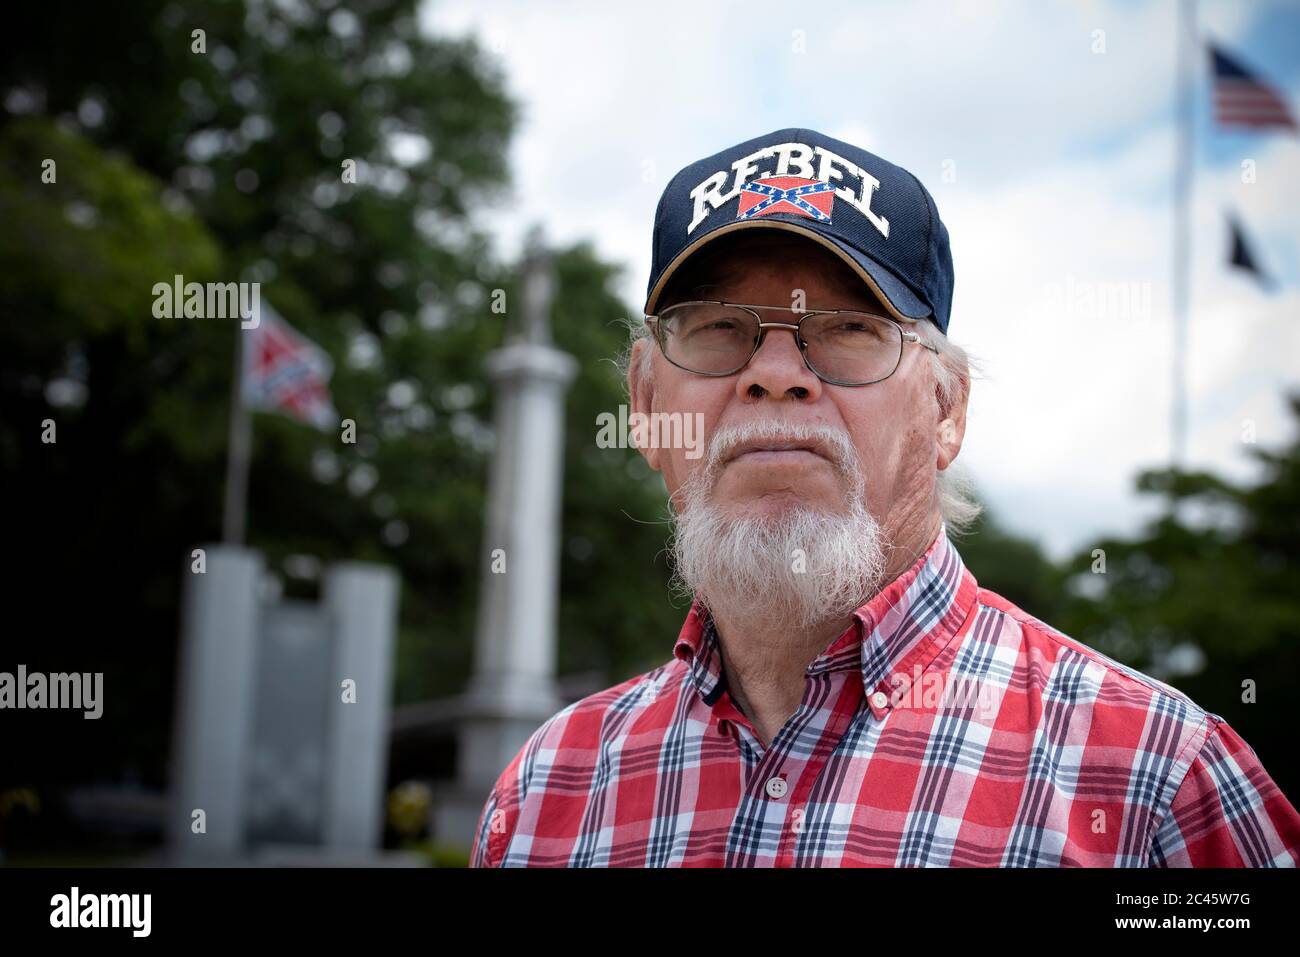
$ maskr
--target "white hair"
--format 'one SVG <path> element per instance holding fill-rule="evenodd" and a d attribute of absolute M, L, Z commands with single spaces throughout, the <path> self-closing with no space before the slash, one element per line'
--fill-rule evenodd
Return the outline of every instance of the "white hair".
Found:
<path fill-rule="evenodd" d="M 929 357 L 936 397 L 941 415 L 946 416 L 974 379 L 984 377 L 983 362 L 947 336 L 928 320 L 907 323 L 908 327 L 938 351 L 924 350 Z M 983 510 L 975 495 L 973 483 L 966 471 L 954 463 L 945 469 L 936 469 L 935 492 L 939 509 L 948 532 L 956 537 L 970 530 Z M 615 362 L 626 393 L 628 386 L 628 374 L 638 341 L 645 340 L 647 345 L 639 350 L 638 373 L 641 380 L 652 384 L 657 345 L 643 319 L 622 319 L 629 332 L 628 344 Z"/>
<path fill-rule="evenodd" d="M 722 617 L 743 632 L 764 627 L 804 632 L 854 610 L 883 586 L 889 543 L 865 504 L 866 481 L 850 438 L 843 429 L 771 419 L 721 428 L 712 436 L 706 461 L 683 482 L 672 542 L 673 591 L 681 597 L 697 596 L 716 618 Z M 736 515 L 713 499 L 714 488 L 732 451 L 743 441 L 762 440 L 821 440 L 836 471 L 850 488 L 847 510 L 826 511 L 802 502 L 772 517 L 746 511 Z"/>

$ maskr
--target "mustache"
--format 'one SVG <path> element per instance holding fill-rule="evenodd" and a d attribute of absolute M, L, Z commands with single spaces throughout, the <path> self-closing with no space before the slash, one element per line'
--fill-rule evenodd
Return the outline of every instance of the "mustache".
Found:
<path fill-rule="evenodd" d="M 720 427 L 711 438 L 703 467 L 698 470 L 703 488 L 712 488 L 726 463 L 740 446 L 753 442 L 794 443 L 817 443 L 822 447 L 836 471 L 857 486 L 862 484 L 862 474 L 855 449 L 846 431 L 829 425 L 792 422 L 771 419 Z"/>

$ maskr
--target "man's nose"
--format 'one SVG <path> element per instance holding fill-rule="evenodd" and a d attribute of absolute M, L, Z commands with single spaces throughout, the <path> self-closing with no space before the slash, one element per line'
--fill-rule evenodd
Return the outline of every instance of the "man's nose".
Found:
<path fill-rule="evenodd" d="M 759 349 L 745 368 L 739 373 L 737 387 L 739 395 L 753 399 L 769 396 L 815 401 L 820 395 L 823 383 L 805 364 L 796 339 L 797 331 L 783 327 L 765 328 L 766 334 Z"/>

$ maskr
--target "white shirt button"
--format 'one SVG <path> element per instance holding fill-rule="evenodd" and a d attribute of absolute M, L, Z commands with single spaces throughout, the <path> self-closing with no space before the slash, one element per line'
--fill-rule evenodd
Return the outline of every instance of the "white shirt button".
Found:
<path fill-rule="evenodd" d="M 787 792 L 788 785 L 785 780 L 779 777 L 773 777 L 766 782 L 765 789 L 769 796 L 778 799 L 782 798 Z"/>
<path fill-rule="evenodd" d="M 871 701 L 874 707 L 881 709 L 887 708 L 888 703 L 888 697 L 883 691 L 876 691 L 871 697 Z"/>

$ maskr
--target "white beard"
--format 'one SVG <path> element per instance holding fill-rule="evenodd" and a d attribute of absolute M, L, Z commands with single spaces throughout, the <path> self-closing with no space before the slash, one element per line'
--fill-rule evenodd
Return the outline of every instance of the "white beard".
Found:
<path fill-rule="evenodd" d="M 825 426 L 813 427 L 767 422 L 722 429 L 712 438 L 707 462 L 682 486 L 682 509 L 676 517 L 672 551 L 675 589 L 684 597 L 697 597 L 715 617 L 722 617 L 741 629 L 808 631 L 828 621 L 846 617 L 882 587 L 888 546 L 878 522 L 865 508 L 865 482 L 852 446 L 843 432 Z M 738 443 L 751 439 L 794 440 L 822 439 L 830 445 L 834 466 L 851 487 L 846 511 L 829 513 L 807 505 L 796 505 L 776 516 L 746 515 L 732 519 L 711 498 L 725 458 Z"/>

